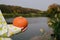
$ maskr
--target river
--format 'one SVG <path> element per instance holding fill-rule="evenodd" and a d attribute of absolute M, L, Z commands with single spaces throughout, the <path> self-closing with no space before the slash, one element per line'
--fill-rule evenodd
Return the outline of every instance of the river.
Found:
<path fill-rule="evenodd" d="M 36 17 L 34 18 L 27 18 L 29 25 L 28 23 L 28 28 L 25 32 L 12 36 L 12 39 L 15 40 L 29 40 L 34 37 L 36 36 L 40 36 L 41 34 L 40 30 L 41 28 L 44 29 L 45 33 L 46 32 L 50 31 L 50 27 L 49 29 L 47 22 L 48 18 L 44 17 Z M 9 19 L 5 20 L 8 22 L 12 22 L 13 18 L 11 18 Z"/>

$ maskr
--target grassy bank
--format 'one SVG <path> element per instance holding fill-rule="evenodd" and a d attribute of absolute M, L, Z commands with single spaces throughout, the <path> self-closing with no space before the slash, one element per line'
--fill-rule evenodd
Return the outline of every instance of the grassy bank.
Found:
<path fill-rule="evenodd" d="M 40 14 L 31 13 L 27 14 L 23 14 L 19 13 L 21 14 L 9 13 L 10 14 L 6 13 L 3 13 L 4 17 L 7 18 L 13 18 L 18 16 L 29 17 L 45 17 L 47 15 L 42 13 Z"/>

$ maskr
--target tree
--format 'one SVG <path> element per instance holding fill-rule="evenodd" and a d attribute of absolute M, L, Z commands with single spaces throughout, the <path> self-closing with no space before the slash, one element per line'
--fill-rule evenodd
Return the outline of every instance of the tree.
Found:
<path fill-rule="evenodd" d="M 52 28 L 53 28 L 55 36 L 57 40 L 60 40 L 60 15 L 58 14 L 60 14 L 58 10 L 58 5 L 54 4 L 50 6 L 47 12 L 49 16 L 48 19 L 49 17 L 48 25 Z"/>

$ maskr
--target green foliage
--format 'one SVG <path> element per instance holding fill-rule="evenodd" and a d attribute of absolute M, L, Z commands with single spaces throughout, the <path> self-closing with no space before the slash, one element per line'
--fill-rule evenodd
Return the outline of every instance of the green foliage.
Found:
<path fill-rule="evenodd" d="M 31 17 L 46 17 L 46 11 L 41 11 L 36 9 L 26 8 L 21 7 L 17 6 L 4 5 L 0 5 L 0 10 L 2 10 L 2 12 L 5 18 L 9 18 L 18 16 Z"/>
<path fill-rule="evenodd" d="M 60 10 L 60 6 L 57 5 L 53 5 L 48 9 L 47 13 L 48 13 L 49 16 L 48 18 L 49 18 L 49 22 L 48 22 L 48 25 L 53 28 L 54 31 L 54 33 L 57 40 L 60 40 L 60 12 L 59 11 Z M 52 8 L 51 8 L 52 7 Z M 58 9 L 59 9 L 59 10 Z"/>

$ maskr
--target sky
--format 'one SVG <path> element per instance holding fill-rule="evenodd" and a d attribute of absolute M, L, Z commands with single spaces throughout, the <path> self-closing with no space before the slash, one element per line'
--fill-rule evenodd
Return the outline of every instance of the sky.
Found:
<path fill-rule="evenodd" d="M 60 4 L 60 0 L 0 0 L 0 4 L 12 5 L 16 6 L 20 6 L 28 8 L 32 8 L 42 10 L 47 10 L 48 6 L 54 3 L 59 4 Z"/>

